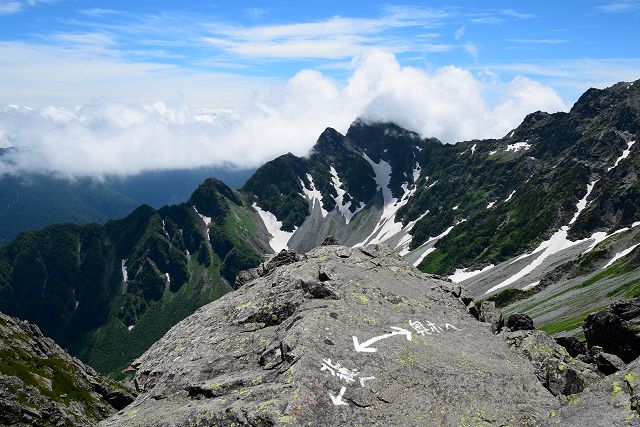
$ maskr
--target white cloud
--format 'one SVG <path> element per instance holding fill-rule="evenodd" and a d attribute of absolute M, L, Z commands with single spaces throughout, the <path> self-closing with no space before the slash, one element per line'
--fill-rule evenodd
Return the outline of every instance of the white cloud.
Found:
<path fill-rule="evenodd" d="M 623 0 L 621 1 L 616 1 L 605 4 L 598 7 L 596 9 L 602 12 L 607 13 L 625 13 L 632 12 L 636 11 L 640 9 L 640 1 L 636 0 Z"/>
<path fill-rule="evenodd" d="M 427 43 L 419 43 L 415 46 L 389 34 L 392 30 L 407 28 L 430 28 L 442 25 L 442 21 L 450 15 L 446 10 L 438 10 L 419 7 L 386 7 L 382 17 L 374 18 L 358 18 L 337 16 L 319 21 L 272 25 L 241 26 L 222 24 L 208 24 L 204 26 L 210 34 L 199 39 L 229 53 L 241 56 L 278 59 L 307 58 L 339 59 L 359 55 L 375 46 L 381 48 L 398 52 L 412 50 L 419 46 L 419 50 L 429 52 L 438 52 L 451 50 L 453 46 L 438 45 Z"/>
<path fill-rule="evenodd" d="M 454 35 L 454 39 L 457 40 L 461 39 L 464 36 L 465 32 L 465 27 L 464 25 L 459 28 L 459 29 L 455 31 Z"/>
<path fill-rule="evenodd" d="M 7 106 L 0 108 L 0 131 L 4 144 L 24 147 L 12 160 L 11 170 L 49 171 L 68 176 L 90 175 L 131 174 L 150 169 L 165 169 L 227 164 L 242 166 L 256 166 L 288 151 L 301 155 L 306 154 L 324 128 L 330 125 L 343 133 L 357 116 L 372 120 L 394 121 L 401 126 L 450 142 L 479 137 L 499 137 L 518 124 L 526 114 L 539 109 L 553 111 L 567 108 L 553 90 L 539 83 L 520 77 L 504 85 L 504 96 L 495 106 L 488 106 L 483 99 L 484 84 L 466 70 L 451 66 L 431 71 L 401 66 L 392 54 L 374 50 L 353 61 L 350 77 L 342 84 L 317 71 L 304 70 L 268 93 L 257 95 L 249 107 L 242 109 L 171 108 L 162 103 L 146 105 L 101 101 L 74 108 L 48 108 L 32 109 Z"/>
<path fill-rule="evenodd" d="M 22 9 L 22 5 L 20 2 L 16 1 L 2 1 L 4 2 L 0 2 L 0 16 L 5 15 L 9 15 L 13 14 L 18 13 L 23 10 Z"/>
<path fill-rule="evenodd" d="M 44 4 L 52 2 L 56 0 L 0 0 L 0 16 L 5 15 L 10 15 L 22 12 L 25 8 L 37 6 L 39 4 Z"/>

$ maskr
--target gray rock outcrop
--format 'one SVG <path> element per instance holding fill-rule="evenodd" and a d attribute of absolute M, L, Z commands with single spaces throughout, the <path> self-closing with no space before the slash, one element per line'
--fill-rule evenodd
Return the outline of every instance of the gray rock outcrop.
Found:
<path fill-rule="evenodd" d="M 582 426 L 599 427 L 640 426 L 640 359 L 636 359 L 622 370 L 591 385 L 580 394 L 576 396 L 572 396 L 562 408 L 552 413 L 552 417 L 547 421 L 546 426 Z"/>
<path fill-rule="evenodd" d="M 491 324 L 491 329 L 494 334 L 498 334 L 504 325 L 504 321 L 501 310 L 496 307 L 495 301 L 482 301 L 479 308 L 479 314 L 478 319 L 482 322 Z"/>
<path fill-rule="evenodd" d="M 295 261 L 278 267 L 208 305 L 175 326 L 132 365 L 137 369 L 135 381 L 141 393 L 132 405 L 100 424 L 104 426 L 159 426 L 380 425 L 389 426 L 538 425 L 560 404 L 539 382 L 529 361 L 505 346 L 489 329 L 469 314 L 464 303 L 451 293 L 451 284 L 423 275 L 382 245 L 351 250 L 337 245 L 317 248 Z"/>
<path fill-rule="evenodd" d="M 131 392 L 115 382 L 99 375 L 91 368 L 69 355 L 49 338 L 44 337 L 37 326 L 0 313 L 0 426 L 91 426 L 132 402 L 134 397 Z"/>
<path fill-rule="evenodd" d="M 518 313 L 515 314 L 511 314 L 508 318 L 506 323 L 506 327 L 512 331 L 523 330 L 531 330 L 535 329 L 533 321 L 531 317 L 526 314 Z"/>
<path fill-rule="evenodd" d="M 556 343 L 554 339 L 544 332 L 537 330 L 521 330 L 512 332 L 504 332 L 500 334 L 506 344 L 514 349 L 525 358 L 529 359 L 535 368 L 535 373 L 540 381 L 554 396 L 566 396 L 582 392 L 589 384 L 599 381 L 601 377 L 596 367 L 571 357 L 565 348 Z"/>

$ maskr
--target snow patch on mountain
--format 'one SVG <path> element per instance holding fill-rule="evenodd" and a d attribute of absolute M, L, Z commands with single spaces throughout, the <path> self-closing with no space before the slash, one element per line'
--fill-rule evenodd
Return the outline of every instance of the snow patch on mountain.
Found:
<path fill-rule="evenodd" d="M 323 208 L 322 201 L 322 194 L 315 186 L 313 179 L 311 175 L 307 173 L 306 176 L 309 182 L 310 190 L 306 187 L 304 182 L 301 179 L 300 181 L 303 191 L 303 195 L 309 202 L 312 210 L 317 202 L 320 208 L 323 219 L 327 216 L 328 212 Z"/>
<path fill-rule="evenodd" d="M 611 237 L 620 233 L 625 232 L 640 225 L 640 221 L 634 223 L 629 227 L 625 227 L 617 230 L 609 234 L 605 232 L 596 232 L 589 238 L 593 239 L 592 244 L 581 254 L 583 255 L 589 252 L 595 248 L 598 244 L 607 239 Z"/>
<path fill-rule="evenodd" d="M 439 235 L 434 237 L 430 237 L 426 242 L 421 245 L 421 247 L 427 246 L 428 244 L 433 243 L 444 237 L 451 232 L 451 231 L 456 225 L 452 225 Z M 420 256 L 413 264 L 414 267 L 418 267 L 426 257 L 431 253 L 437 249 L 434 247 L 430 247 L 421 254 Z"/>
<path fill-rule="evenodd" d="M 517 190 L 513 190 L 510 194 L 504 201 L 504 203 L 505 203 L 511 200 L 516 191 Z"/>
<path fill-rule="evenodd" d="M 381 159 L 377 164 L 364 153 L 363 156 L 373 169 L 378 190 L 382 192 L 383 200 L 383 211 L 380 219 L 371 234 L 358 245 L 381 243 L 387 239 L 401 232 L 403 229 L 402 223 L 395 221 L 397 211 L 405 205 L 418 188 L 414 184 L 410 190 L 407 182 L 402 184 L 403 194 L 399 200 L 393 197 L 389 184 L 391 179 L 392 169 L 389 163 Z M 416 175 L 414 167 L 414 176 Z"/>
<path fill-rule="evenodd" d="M 490 202 L 489 202 L 486 208 L 489 209 L 493 207 L 495 205 L 496 201 L 492 201 Z"/>
<path fill-rule="evenodd" d="M 337 172 L 333 166 L 330 166 L 330 172 L 332 177 L 331 180 L 333 186 L 338 196 L 334 198 L 336 205 L 338 209 L 345 219 L 347 225 L 355 215 L 355 214 L 364 209 L 365 205 L 361 202 L 357 209 L 352 213 L 350 209 L 352 201 L 344 202 L 345 196 L 348 193 L 342 188 L 343 184 L 339 177 Z"/>
<path fill-rule="evenodd" d="M 268 231 L 272 236 L 269 242 L 270 247 L 272 248 L 275 253 L 279 252 L 283 249 L 288 249 L 287 244 L 292 235 L 294 234 L 295 230 L 291 232 L 281 230 L 282 222 L 277 220 L 276 216 L 270 212 L 263 210 L 255 202 L 251 205 L 259 215 Z"/>
<path fill-rule="evenodd" d="M 168 232 L 166 230 L 165 226 L 165 222 L 166 221 L 162 220 L 162 229 L 164 233 L 168 240 L 170 240 L 170 238 Z"/>
<path fill-rule="evenodd" d="M 421 171 L 421 166 L 416 161 L 416 164 L 412 172 L 413 182 L 415 183 L 418 179 L 420 175 Z"/>
<path fill-rule="evenodd" d="M 551 236 L 548 240 L 541 243 L 533 252 L 522 255 L 512 262 L 513 263 L 517 260 L 522 259 L 540 252 L 536 258 L 532 262 L 510 277 L 486 291 L 486 295 L 518 281 L 526 276 L 542 265 L 545 260 L 554 254 L 591 239 L 589 238 L 577 241 L 571 241 L 567 238 L 570 226 L 574 223 L 581 213 L 587 206 L 587 200 L 597 180 L 588 184 L 585 196 L 576 204 L 576 212 L 568 225 L 562 227 Z"/>
<path fill-rule="evenodd" d="M 492 264 L 478 270 L 468 271 L 466 268 L 462 269 L 456 269 L 454 273 L 447 277 L 451 280 L 455 282 L 462 282 L 478 275 L 485 272 L 490 270 L 496 266 Z"/>
<path fill-rule="evenodd" d="M 627 147 L 623 152 L 621 156 L 617 158 L 614 164 L 614 165 L 607 169 L 607 171 L 610 171 L 616 167 L 617 167 L 620 162 L 628 157 L 630 153 L 632 147 L 635 143 L 635 140 L 631 140 L 630 142 L 629 140 Z"/>
<path fill-rule="evenodd" d="M 427 211 L 416 219 L 408 223 L 402 230 L 405 234 L 399 241 L 394 249 L 402 248 L 399 253 L 400 256 L 405 256 L 410 252 L 409 248 L 413 238 L 413 236 L 409 233 L 418 221 L 425 217 L 431 211 L 427 210 Z"/>
<path fill-rule="evenodd" d="M 542 282 L 539 280 L 534 282 L 533 282 L 529 284 L 522 288 L 523 291 L 527 291 L 532 289 L 539 285 Z"/>
<path fill-rule="evenodd" d="M 200 214 L 195 206 L 193 206 L 194 211 L 196 212 L 204 222 L 207 227 L 208 229 L 208 227 L 211 222 L 211 217 L 208 217 L 204 215 Z"/>
<path fill-rule="evenodd" d="M 638 243 L 616 254 L 603 268 L 604 269 L 608 268 L 610 266 L 618 260 L 626 256 L 631 253 L 634 249 L 640 246 L 640 243 Z"/>
<path fill-rule="evenodd" d="M 474 144 L 471 148 L 471 156 L 473 156 L 476 150 L 477 144 Z"/>
<path fill-rule="evenodd" d="M 508 152 L 511 151 L 515 152 L 528 150 L 531 146 L 532 145 L 528 143 L 528 139 L 527 141 L 514 143 L 515 144 L 509 144 L 504 151 Z"/>
<path fill-rule="evenodd" d="M 126 266 L 126 261 L 128 260 L 122 259 L 121 264 L 121 268 L 123 280 L 123 282 L 127 282 L 128 280 L 128 272 Z"/>

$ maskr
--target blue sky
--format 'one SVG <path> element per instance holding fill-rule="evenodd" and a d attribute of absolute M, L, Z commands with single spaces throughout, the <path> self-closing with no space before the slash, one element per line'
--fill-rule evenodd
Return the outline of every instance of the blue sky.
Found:
<path fill-rule="evenodd" d="M 193 131 L 216 135 L 216 130 L 198 128 L 206 122 L 217 129 L 237 129 L 220 140 L 263 138 L 266 125 L 302 126 L 288 133 L 276 133 L 262 145 L 269 148 L 247 163 L 256 165 L 292 145 L 295 153 L 304 153 L 326 125 L 342 130 L 357 116 L 392 121 L 450 143 L 472 137 L 497 137 L 518 124 L 527 112 L 538 110 L 567 110 L 587 88 L 640 79 L 640 0 L 558 1 L 431 1 L 427 2 L 313 1 L 228 2 L 188 1 L 0 0 L 0 104 L 23 107 L 17 119 L 13 110 L 0 111 L 0 146 L 38 143 L 39 149 L 58 142 L 23 133 L 13 124 L 38 122 L 49 133 L 60 130 L 59 138 L 81 135 L 104 142 L 104 135 L 97 135 L 94 128 L 78 130 L 83 123 L 100 122 L 110 138 L 127 130 L 148 136 L 139 127 L 157 119 L 167 128 L 166 140 L 194 139 Z M 126 173 L 140 169 L 172 167 L 176 157 L 168 148 L 164 159 L 149 163 L 143 154 L 134 168 L 119 170 L 125 152 L 114 156 L 114 165 L 104 172 Z M 199 153 L 183 161 L 183 166 L 194 164 L 194 158 L 210 162 L 237 162 L 239 154 L 213 159 Z M 245 130 L 237 131 L 239 122 Z"/>
<path fill-rule="evenodd" d="M 521 74 L 550 84 L 568 101 L 572 101 L 589 85 L 605 85 L 619 80 L 640 77 L 640 56 L 637 43 L 640 38 L 640 0 L 574 1 L 484 1 L 394 3 L 314 1 L 228 2 L 184 1 L 0 0 L 0 40 L 4 46 L 13 43 L 28 49 L 43 49 L 31 53 L 35 58 L 48 59 L 40 53 L 48 51 L 60 60 L 66 54 L 71 64 L 80 57 L 85 67 L 105 61 L 113 65 L 137 64 L 154 76 L 205 73 L 250 77 L 255 81 L 285 80 L 304 68 L 318 69 L 337 79 L 346 78 L 352 58 L 373 46 L 394 52 L 401 64 L 429 68 L 452 64 L 478 72 L 498 73 L 503 80 Z M 29 59 L 12 53 L 3 56 L 2 64 L 5 69 Z M 114 66 L 114 77 L 121 70 Z M 20 80 L 13 87 L 20 88 Z"/>

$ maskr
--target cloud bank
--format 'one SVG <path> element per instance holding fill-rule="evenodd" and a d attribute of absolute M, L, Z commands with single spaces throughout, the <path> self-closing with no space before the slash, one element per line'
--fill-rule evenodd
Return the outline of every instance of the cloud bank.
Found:
<path fill-rule="evenodd" d="M 254 167 L 287 152 L 305 156 L 325 127 L 331 126 L 343 133 L 357 116 L 371 121 L 390 121 L 428 137 L 433 136 L 450 143 L 468 139 L 500 137 L 519 124 L 526 114 L 538 110 L 553 112 L 568 108 L 553 89 L 521 76 L 501 85 L 500 98 L 490 106 L 485 100 L 487 84 L 467 70 L 451 66 L 430 70 L 401 66 L 392 54 L 375 49 L 354 60 L 350 75 L 343 84 L 317 71 L 304 70 L 266 94 L 257 95 L 249 107 L 241 110 L 206 108 L 170 107 L 161 102 L 150 105 L 134 105 L 101 100 L 71 109 L 51 107 L 37 109 L 15 106 L 0 106 L 0 147 L 20 147 L 0 162 L 0 173 L 46 172 L 69 177 L 89 176 L 132 175 L 148 170 L 169 169 L 227 165 L 238 167 Z"/>

